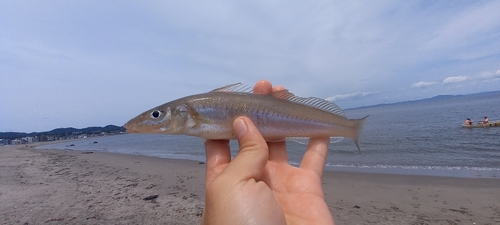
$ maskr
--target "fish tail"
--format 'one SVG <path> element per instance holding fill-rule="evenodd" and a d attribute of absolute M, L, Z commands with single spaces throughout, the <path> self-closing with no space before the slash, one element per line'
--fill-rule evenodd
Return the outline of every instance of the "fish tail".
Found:
<path fill-rule="evenodd" d="M 353 140 L 355 144 L 358 149 L 359 154 L 361 154 L 361 151 L 359 145 L 359 140 L 360 134 L 362 130 L 362 127 L 365 121 L 369 116 L 370 115 L 366 116 L 361 119 L 354 120 L 356 121 L 356 123 L 355 127 L 356 133 L 354 136 Z"/>

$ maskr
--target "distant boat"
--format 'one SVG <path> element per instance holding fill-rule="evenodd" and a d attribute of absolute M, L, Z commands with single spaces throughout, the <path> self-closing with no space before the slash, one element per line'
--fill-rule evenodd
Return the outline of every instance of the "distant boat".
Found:
<path fill-rule="evenodd" d="M 495 121 L 491 122 L 487 124 L 483 124 L 481 123 L 479 124 L 465 125 L 463 123 L 462 127 L 465 128 L 477 128 L 494 127 L 498 127 L 496 126 L 500 127 L 500 121 Z"/>

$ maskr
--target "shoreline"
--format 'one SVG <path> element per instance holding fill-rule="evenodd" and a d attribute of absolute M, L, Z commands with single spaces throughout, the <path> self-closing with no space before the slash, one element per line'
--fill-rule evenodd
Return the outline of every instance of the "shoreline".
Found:
<path fill-rule="evenodd" d="M 490 177 L 474 176 L 469 176 L 465 177 L 457 176 L 435 175 L 424 175 L 416 173 L 401 173 L 379 172 L 384 170 L 388 171 L 390 170 L 395 171 L 399 169 L 387 168 L 371 168 L 367 169 L 363 168 L 354 169 L 355 171 L 349 169 L 343 170 L 344 167 L 333 167 L 325 166 L 324 174 L 332 173 L 335 174 L 343 174 L 347 175 L 351 174 L 356 175 L 368 175 L 379 176 L 377 175 L 386 176 L 404 176 L 427 178 L 431 179 L 438 178 L 471 179 L 500 179 L 500 177 L 494 175 Z M 144 157 L 154 159 L 160 159 L 169 161 L 170 163 L 175 162 L 191 162 L 200 164 L 204 164 L 206 162 L 194 159 L 176 158 L 166 158 L 162 157 L 145 155 L 137 154 L 131 154 L 115 152 L 110 152 L 90 150 L 62 149 L 43 149 L 45 148 L 38 149 L 37 147 L 54 144 L 67 142 L 65 141 L 55 141 L 47 143 L 45 142 L 38 144 L 28 144 L 25 146 L 29 146 L 35 150 L 46 151 L 64 151 L 77 152 L 83 154 L 85 154 L 89 152 L 107 155 L 121 155 L 125 157 L 129 156 L 132 157 Z M 470 170 L 471 172 L 475 172 L 477 170 Z M 410 170 L 420 170 L 418 169 L 407 169 Z M 430 171 L 435 169 L 426 169 Z M 205 169 L 204 165 L 202 169 Z M 372 170 L 374 171 L 367 171 Z"/>
<path fill-rule="evenodd" d="M 39 224 L 43 223 L 62 224 L 199 224 L 204 204 L 204 186 L 205 166 L 197 161 L 159 158 L 155 157 L 114 153 L 66 150 L 55 149 L 51 150 L 35 149 L 29 146 L 1 146 L 0 151 L 0 164 L 3 168 L 0 172 L 0 199 L 3 203 L 0 207 L 0 216 L 3 224 Z M 500 200 L 497 196 L 500 189 L 500 180 L 487 178 L 464 178 L 346 172 L 324 171 L 323 186 L 327 203 L 337 224 L 482 224 L 493 224 L 500 223 Z"/>
<path fill-rule="evenodd" d="M 359 166 L 344 166 L 330 165 L 329 165 L 328 161 L 324 171 L 337 172 L 356 173 L 379 174 L 396 175 L 419 176 L 446 177 L 465 178 L 477 178 L 496 179 L 500 179 L 500 169 L 494 168 L 478 167 L 456 166 L 429 166 L 422 168 L 413 168 L 416 166 L 399 166 L 383 165 L 379 167 L 363 167 L 363 165 Z M 187 155 L 169 156 L 165 157 L 149 155 L 135 154 L 116 152 L 110 152 L 98 150 L 91 150 L 73 149 L 67 146 L 63 148 L 56 147 L 57 150 L 81 151 L 89 151 L 105 153 L 127 154 L 132 155 L 155 157 L 165 159 L 184 160 L 188 160 L 197 162 L 204 161 L 204 157 Z M 37 147 L 48 146 L 54 144 L 63 143 L 68 141 L 56 141 L 52 142 L 40 142 L 33 145 L 36 149 L 42 150 L 52 148 L 39 148 Z M 293 165 L 298 166 L 299 164 L 295 162 Z"/>

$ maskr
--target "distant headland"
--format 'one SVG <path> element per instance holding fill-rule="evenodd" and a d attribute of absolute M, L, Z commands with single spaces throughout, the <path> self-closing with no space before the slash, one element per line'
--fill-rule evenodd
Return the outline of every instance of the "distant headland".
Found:
<path fill-rule="evenodd" d="M 122 134 L 125 132 L 125 128 L 122 126 L 108 125 L 104 127 L 90 127 L 79 129 L 70 127 L 68 128 L 58 128 L 50 131 L 26 133 L 22 132 L 0 132 L 0 145 L 11 144 L 24 144 L 36 142 L 53 141 L 57 140 L 76 139 L 81 139 L 90 137 L 103 136 Z"/>
<path fill-rule="evenodd" d="M 491 91 L 489 92 L 485 92 L 469 94 L 461 95 L 439 95 L 429 98 L 422 99 L 416 100 L 405 101 L 392 103 L 388 103 L 380 104 L 350 108 L 347 110 L 355 109 L 368 108 L 372 107 L 385 106 L 393 105 L 406 104 L 424 102 L 439 101 L 443 100 L 456 99 L 463 98 L 478 97 L 491 96 L 500 95 L 500 91 Z"/>

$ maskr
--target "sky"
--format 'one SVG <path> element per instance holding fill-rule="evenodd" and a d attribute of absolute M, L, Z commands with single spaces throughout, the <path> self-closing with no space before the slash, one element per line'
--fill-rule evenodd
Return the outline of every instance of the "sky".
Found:
<path fill-rule="evenodd" d="M 266 79 L 277 85 L 282 85 L 298 96 L 324 98 L 346 108 L 427 98 L 444 94 L 463 94 L 500 90 L 500 1 L 407 1 L 391 0 L 369 1 L 225 1 L 90 1 L 1 1 L 0 6 L 0 132 L 16 131 L 23 132 L 45 131 L 63 127 L 83 128 L 89 126 L 122 125 L 136 115 L 153 107 L 184 96 L 206 92 L 221 86 L 239 82 L 251 85 L 261 79 Z"/>

